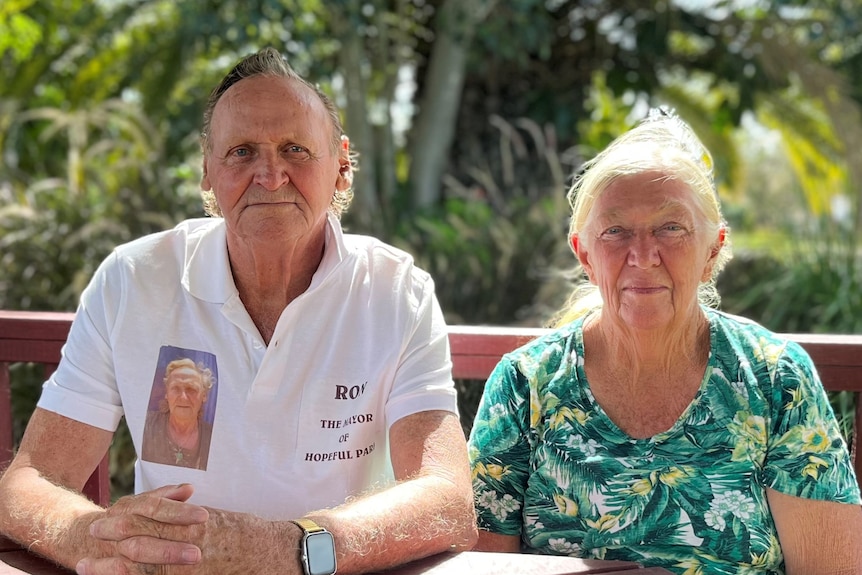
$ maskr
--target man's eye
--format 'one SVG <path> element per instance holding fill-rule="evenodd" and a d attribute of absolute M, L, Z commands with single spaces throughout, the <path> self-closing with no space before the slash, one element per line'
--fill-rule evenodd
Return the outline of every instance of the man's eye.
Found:
<path fill-rule="evenodd" d="M 285 150 L 287 153 L 294 154 L 299 154 L 304 153 L 306 152 L 305 148 L 299 145 L 288 145 L 290 146 L 286 146 Z"/>
<path fill-rule="evenodd" d="M 233 155 L 237 157 L 245 157 L 249 156 L 251 152 L 246 148 L 238 148 L 233 151 Z"/>

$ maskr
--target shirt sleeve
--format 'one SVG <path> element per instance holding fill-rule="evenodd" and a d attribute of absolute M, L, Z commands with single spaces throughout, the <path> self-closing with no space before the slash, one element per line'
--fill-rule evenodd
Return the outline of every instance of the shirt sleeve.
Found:
<path fill-rule="evenodd" d="M 512 358 L 504 356 L 487 381 L 472 429 L 468 444 L 478 522 L 480 528 L 504 535 L 520 535 L 523 523 L 522 515 L 532 450 L 530 443 L 530 394 L 526 378 L 518 372 Z"/>
<path fill-rule="evenodd" d="M 44 384 L 38 407 L 51 411 L 86 424 L 110 431 L 115 431 L 123 414 L 122 406 L 117 386 L 110 340 L 111 319 L 108 310 L 114 293 L 119 297 L 122 292 L 122 280 L 118 271 L 118 258 L 115 252 L 102 263 L 83 293 L 68 337 L 62 349 L 59 367 Z"/>
<path fill-rule="evenodd" d="M 392 389 L 386 405 L 386 416 L 390 426 L 399 419 L 422 411 L 439 410 L 448 411 L 458 415 L 457 397 L 452 376 L 452 366 L 447 328 L 442 311 L 435 294 L 433 280 L 422 272 L 415 274 L 411 281 L 415 308 L 410 312 L 411 324 L 407 329 Z"/>
<path fill-rule="evenodd" d="M 796 342 L 787 342 L 783 349 L 776 350 L 775 367 L 772 385 L 771 432 L 768 438 L 767 454 L 764 469 L 764 482 L 766 486 L 786 494 L 805 498 L 855 504 L 860 504 L 860 492 L 847 447 L 839 428 L 834 412 L 811 359 Z M 771 354 L 768 346 L 764 353 Z"/>

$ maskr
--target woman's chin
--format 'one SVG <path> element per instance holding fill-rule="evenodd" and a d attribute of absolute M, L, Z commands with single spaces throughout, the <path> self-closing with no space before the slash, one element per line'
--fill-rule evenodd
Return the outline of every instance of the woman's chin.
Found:
<path fill-rule="evenodd" d="M 666 309 L 644 308 L 624 310 L 620 315 L 621 320 L 626 327 L 631 330 L 644 331 L 653 331 L 669 329 L 672 328 L 674 316 L 672 312 Z"/>

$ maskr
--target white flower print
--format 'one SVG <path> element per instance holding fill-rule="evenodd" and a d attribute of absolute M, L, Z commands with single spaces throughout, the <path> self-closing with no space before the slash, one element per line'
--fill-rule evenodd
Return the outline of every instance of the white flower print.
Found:
<path fill-rule="evenodd" d="M 490 407 L 489 412 L 492 418 L 496 417 L 500 417 L 506 415 L 507 411 L 505 407 L 502 403 L 496 403 Z"/>
<path fill-rule="evenodd" d="M 490 509 L 494 503 L 496 496 L 494 492 L 488 491 L 482 491 L 476 498 L 476 505 L 482 508 L 486 509 Z"/>
<path fill-rule="evenodd" d="M 563 538 L 549 538 L 548 544 L 551 549 L 557 552 L 568 554 L 579 554 L 581 547 L 576 543 L 570 542 Z"/>
<path fill-rule="evenodd" d="M 576 434 L 569 437 L 566 443 L 567 447 L 581 451 L 585 456 L 594 456 L 599 448 L 599 443 L 593 439 L 589 439 L 585 443 L 581 435 Z"/>
<path fill-rule="evenodd" d="M 727 503 L 731 511 L 731 513 L 741 519 L 745 520 L 750 518 L 755 509 L 755 506 L 752 498 L 743 494 L 741 491 L 735 490 L 726 494 Z"/>
<path fill-rule="evenodd" d="M 490 509 L 493 514 L 501 521 L 505 521 L 506 517 L 512 512 L 516 511 L 521 507 L 520 503 L 507 493 L 502 499 L 497 499 L 491 504 Z"/>
<path fill-rule="evenodd" d="M 704 519 L 709 526 L 721 531 L 726 527 L 726 519 L 727 515 L 732 515 L 742 520 L 749 520 L 756 509 L 753 499 L 738 490 L 724 492 L 716 495 L 710 503 L 710 508 L 704 515 Z"/>
<path fill-rule="evenodd" d="M 501 521 L 505 521 L 509 514 L 520 509 L 521 503 L 510 495 L 506 494 L 502 498 L 498 498 L 495 492 L 479 488 L 481 491 L 475 497 L 475 503 L 478 509 L 485 509 L 491 512 L 495 517 Z M 474 483 L 474 489 L 476 488 Z"/>
<path fill-rule="evenodd" d="M 504 522 L 509 514 L 520 509 L 521 503 L 508 494 L 499 499 L 494 491 L 482 490 L 475 498 L 475 503 L 478 509 L 487 509 L 499 520 Z"/>
<path fill-rule="evenodd" d="M 724 518 L 720 513 L 713 509 L 709 509 L 704 515 L 704 518 L 707 525 L 719 531 L 723 531 L 725 529 L 726 525 Z"/>

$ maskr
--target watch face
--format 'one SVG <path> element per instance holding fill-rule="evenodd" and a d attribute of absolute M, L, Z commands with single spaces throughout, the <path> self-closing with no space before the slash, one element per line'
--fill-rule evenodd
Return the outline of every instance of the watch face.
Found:
<path fill-rule="evenodd" d="M 335 548 L 333 536 L 328 532 L 318 532 L 308 534 L 305 539 L 306 554 L 308 570 L 306 575 L 332 575 L 336 570 Z"/>

